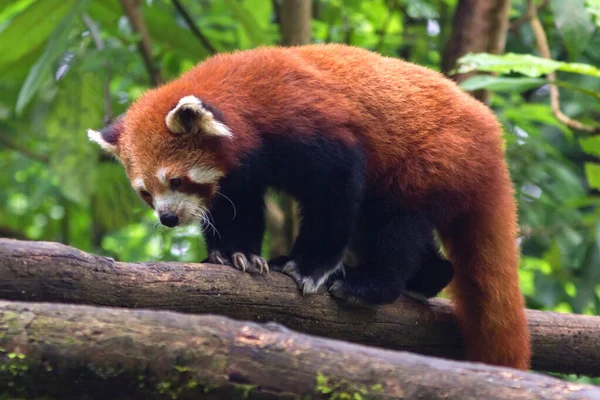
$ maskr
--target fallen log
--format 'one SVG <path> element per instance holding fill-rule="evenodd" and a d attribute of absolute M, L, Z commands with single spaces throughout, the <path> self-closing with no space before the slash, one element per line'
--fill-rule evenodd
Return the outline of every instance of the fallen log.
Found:
<path fill-rule="evenodd" d="M 451 304 L 443 299 L 436 299 L 424 304 L 408 299 L 401 300 L 392 305 L 375 308 L 351 309 L 344 307 L 326 295 L 318 294 L 304 297 L 300 296 L 292 280 L 283 274 L 272 273 L 267 276 L 251 276 L 227 267 L 205 264 L 163 263 L 121 263 L 56 243 L 0 239 L 0 298 L 9 300 L 58 302 L 134 308 L 149 308 L 194 313 L 218 314 L 241 320 L 274 321 L 301 332 L 380 347 L 454 359 L 462 359 L 462 343 L 453 319 Z M 554 313 L 529 310 L 527 314 L 532 335 L 534 370 L 600 376 L 600 340 L 600 317 Z"/>
<path fill-rule="evenodd" d="M 0 301 L 0 385 L 8 396 L 38 397 L 68 399 L 147 399 L 244 398 L 255 399 L 304 398 L 410 398 L 445 399 L 581 399 L 600 398 L 600 388 L 570 383 L 538 374 L 478 364 L 451 361 L 401 352 L 390 351 L 297 333 L 274 323 L 263 325 L 216 316 L 197 316 L 171 312 L 42 303 L 31 303 Z"/>

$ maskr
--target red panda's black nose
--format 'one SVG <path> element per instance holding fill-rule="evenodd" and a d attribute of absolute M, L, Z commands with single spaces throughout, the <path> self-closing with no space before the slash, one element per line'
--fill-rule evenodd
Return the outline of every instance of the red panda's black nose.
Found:
<path fill-rule="evenodd" d="M 178 226 L 179 222 L 178 216 L 172 213 L 168 212 L 167 213 L 161 214 L 159 219 L 162 224 L 168 227 L 173 227 Z"/>

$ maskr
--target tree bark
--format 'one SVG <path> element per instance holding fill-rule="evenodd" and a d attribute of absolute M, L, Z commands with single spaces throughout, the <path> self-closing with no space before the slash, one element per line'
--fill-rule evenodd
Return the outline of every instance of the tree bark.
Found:
<path fill-rule="evenodd" d="M 302 45 L 309 44 L 311 40 L 312 1 L 308 0 L 282 0 L 279 11 L 280 25 L 280 29 L 282 37 L 282 45 L 287 46 Z"/>
<path fill-rule="evenodd" d="M 63 399 L 143 399 L 248 398 L 252 399 L 305 398 L 414 398 L 441 399 L 567 399 L 600 398 L 600 388 L 575 384 L 541 375 L 477 364 L 462 363 L 379 349 L 309 336 L 288 330 L 276 324 L 241 322 L 218 316 L 196 316 L 165 312 L 37 303 L 16 303 L 0 301 L 0 344 L 4 352 L 0 356 L 0 383 L 5 394 L 30 398 L 42 395 Z"/>
<path fill-rule="evenodd" d="M 460 335 L 455 324 L 450 303 L 442 299 L 433 299 L 425 304 L 409 299 L 402 299 L 393 304 L 375 308 L 347 308 L 323 293 L 302 297 L 291 278 L 279 273 L 271 273 L 267 276 L 252 276 L 228 267 L 206 264 L 160 263 L 122 263 L 103 257 L 86 253 L 58 243 L 21 241 L 0 238 L 0 298 L 10 300 L 58 302 L 134 308 L 149 308 L 194 313 L 218 314 L 241 320 L 274 321 L 301 332 L 375 346 L 461 360 L 463 351 Z M 534 370 L 600 376 L 600 341 L 595 339 L 600 335 L 600 317 L 528 310 L 527 315 L 532 336 Z"/>
<path fill-rule="evenodd" d="M 442 59 L 442 71 L 447 74 L 455 67 L 458 59 L 470 52 L 476 53 L 483 52 L 494 54 L 501 54 L 504 50 L 509 23 L 510 0 L 459 0 L 454 16 L 452 33 L 445 47 Z M 488 102 L 488 92 L 483 90 L 473 92 L 475 97 L 484 102 Z M 457 82 L 462 82 L 474 74 L 469 72 L 468 74 L 458 74 L 450 76 Z"/>

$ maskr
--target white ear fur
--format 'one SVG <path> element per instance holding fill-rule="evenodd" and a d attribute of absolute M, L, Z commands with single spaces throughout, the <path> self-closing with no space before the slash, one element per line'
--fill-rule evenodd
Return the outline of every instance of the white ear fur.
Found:
<path fill-rule="evenodd" d="M 101 132 L 95 130 L 89 129 L 87 131 L 88 138 L 92 141 L 97 143 L 102 149 L 115 155 L 117 154 L 117 146 L 114 145 L 110 143 L 105 140 L 104 139 Z"/>
<path fill-rule="evenodd" d="M 216 136 L 232 137 L 232 133 L 226 125 L 215 119 L 213 114 L 203 106 L 201 100 L 192 95 L 181 98 L 176 106 L 166 114 L 165 122 L 169 130 L 175 134 L 194 134 L 198 133 Z"/>

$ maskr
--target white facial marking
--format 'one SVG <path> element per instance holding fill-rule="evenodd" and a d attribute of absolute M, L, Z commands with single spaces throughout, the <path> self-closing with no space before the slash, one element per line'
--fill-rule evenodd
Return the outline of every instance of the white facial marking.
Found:
<path fill-rule="evenodd" d="M 202 101 L 193 95 L 189 95 L 181 98 L 173 109 L 168 112 L 165 118 L 165 122 L 167 126 L 172 132 L 181 134 L 186 133 L 196 134 L 197 132 L 209 135 L 231 137 L 233 136 L 231 131 L 226 125 L 215 119 L 213 114 L 203 106 Z M 184 109 L 194 110 L 197 115 L 197 127 L 195 127 L 188 133 L 179 121 L 179 112 Z"/>
<path fill-rule="evenodd" d="M 95 130 L 89 129 L 87 131 L 88 138 L 92 141 L 96 142 L 99 145 L 105 150 L 111 153 L 116 154 L 117 152 L 117 146 L 114 145 L 106 141 L 102 136 L 101 132 Z"/>
<path fill-rule="evenodd" d="M 159 217 L 162 213 L 169 212 L 176 214 L 179 218 L 182 225 L 184 225 L 199 221 L 203 218 L 204 214 L 202 199 L 194 195 L 175 191 L 169 191 L 163 194 L 157 195 L 153 200 L 156 216 Z"/>
<path fill-rule="evenodd" d="M 193 105 L 194 104 L 200 106 L 202 109 L 202 103 L 200 99 L 195 96 L 191 95 L 189 95 L 181 98 L 178 102 L 177 106 L 180 106 L 185 104 L 189 104 Z"/>
<path fill-rule="evenodd" d="M 160 168 L 157 172 L 157 177 L 160 182 L 164 185 L 166 185 L 170 182 L 168 182 L 166 171 L 167 172 L 166 168 Z"/>
<path fill-rule="evenodd" d="M 190 169 L 188 173 L 188 177 L 195 183 L 200 183 L 198 184 L 207 183 L 214 183 L 225 174 L 213 167 L 199 166 Z"/>
<path fill-rule="evenodd" d="M 138 191 L 145 190 L 145 187 L 144 182 L 142 178 L 136 178 L 133 182 L 133 184 L 134 188 Z"/>

